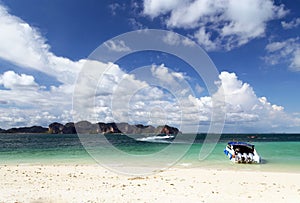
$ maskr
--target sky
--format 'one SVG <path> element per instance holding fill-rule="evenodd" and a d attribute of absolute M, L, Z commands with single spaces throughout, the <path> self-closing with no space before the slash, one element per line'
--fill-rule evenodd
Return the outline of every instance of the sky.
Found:
<path fill-rule="evenodd" d="M 289 132 L 296 133 L 300 131 L 300 37 L 300 0 L 281 1 L 261 0 L 182 0 L 105 1 L 88 0 L 84 1 L 58 0 L 48 1 L 25 0 L 0 0 L 0 128 L 6 129 L 16 127 L 38 125 L 46 126 L 55 121 L 63 123 L 85 119 L 94 122 L 128 122 L 134 124 L 157 125 L 166 124 L 178 127 L 185 132 L 196 131 L 207 132 L 212 122 L 222 122 L 223 132 L 242 133 L 275 133 Z M 203 49 L 214 64 L 217 71 L 217 79 L 211 82 L 216 85 L 216 90 L 211 92 L 202 76 L 186 61 L 169 53 L 153 50 L 133 52 L 127 41 L 117 40 L 117 36 L 143 29 L 144 34 L 153 29 L 173 31 L 160 41 L 183 50 L 199 46 Z M 99 46 L 107 49 L 106 55 L 124 54 L 124 57 L 114 61 L 105 60 L 101 53 L 98 59 L 91 57 Z M 224 104 L 222 109 L 213 105 L 222 92 Z M 224 114 L 213 120 L 213 112 Z"/>

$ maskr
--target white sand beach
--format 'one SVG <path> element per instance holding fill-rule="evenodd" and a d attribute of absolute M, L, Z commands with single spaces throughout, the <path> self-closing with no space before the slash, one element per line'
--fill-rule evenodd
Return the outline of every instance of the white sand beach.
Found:
<path fill-rule="evenodd" d="M 173 168 L 150 176 L 136 177 L 117 174 L 105 169 L 100 166 L 92 165 L 4 165 L 0 166 L 0 175 L 1 179 L 0 190 L 0 202 L 19 202 L 47 203 L 54 202 L 145 202 L 228 202 L 232 201 L 247 202 L 299 202 L 300 198 L 300 173 L 294 173 L 265 172 L 255 171 L 241 171 L 192 168 Z"/>

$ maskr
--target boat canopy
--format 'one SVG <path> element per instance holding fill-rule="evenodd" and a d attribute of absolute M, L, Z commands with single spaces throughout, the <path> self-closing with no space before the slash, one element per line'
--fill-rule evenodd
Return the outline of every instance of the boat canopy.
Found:
<path fill-rule="evenodd" d="M 254 145 L 244 142 L 228 142 L 228 145 L 237 146 L 237 145 L 240 146 L 254 147 Z"/>

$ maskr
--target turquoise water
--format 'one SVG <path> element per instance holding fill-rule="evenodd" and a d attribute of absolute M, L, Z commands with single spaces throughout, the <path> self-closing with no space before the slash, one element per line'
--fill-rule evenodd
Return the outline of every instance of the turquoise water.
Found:
<path fill-rule="evenodd" d="M 196 167 L 200 166 L 213 168 L 220 169 L 231 169 L 254 170 L 279 171 L 296 172 L 300 172 L 300 142 L 252 142 L 262 159 L 262 164 L 237 164 L 233 163 L 222 153 L 227 143 L 218 143 L 211 154 L 202 162 L 197 160 L 199 151 L 200 145 L 194 144 L 186 155 L 181 161 L 185 163 L 192 163 Z"/>
<path fill-rule="evenodd" d="M 189 149 L 180 160 L 175 165 L 175 167 L 200 167 L 220 169 L 251 170 L 298 172 L 300 171 L 300 135 L 296 134 L 270 134 L 248 135 L 223 135 L 213 150 L 205 160 L 199 161 L 199 153 L 206 135 L 201 134 L 197 136 L 194 142 L 190 147 L 183 139 L 175 143 L 168 141 L 142 142 L 123 135 L 107 135 L 106 137 L 119 151 L 132 155 L 126 162 L 130 162 L 135 163 L 135 156 L 154 154 L 153 164 L 163 164 L 170 157 L 175 159 L 178 153 L 187 149 Z M 0 164 L 95 164 L 96 162 L 84 148 L 79 140 L 77 135 L 58 135 L 36 134 L 0 134 Z M 232 140 L 245 141 L 250 141 L 255 147 L 262 159 L 262 163 L 258 165 L 256 164 L 234 164 L 224 155 L 223 151 L 227 142 Z M 112 151 L 103 151 L 104 147 L 97 147 L 98 143 L 93 141 L 92 135 L 89 142 L 94 144 L 89 146 L 92 151 L 108 163 L 122 163 L 122 157 Z M 168 152 L 165 160 L 164 156 L 159 157 L 159 152 L 170 146 L 172 146 Z"/>

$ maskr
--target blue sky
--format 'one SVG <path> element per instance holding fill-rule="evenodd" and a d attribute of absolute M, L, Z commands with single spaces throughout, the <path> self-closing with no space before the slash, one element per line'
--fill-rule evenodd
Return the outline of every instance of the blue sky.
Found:
<path fill-rule="evenodd" d="M 75 1 L 65 0 L 41 1 L 29 0 L 25 1 L 11 0 L 1 0 L 0 5 L 0 75 L 0 111 L 1 115 L 0 128 L 7 128 L 19 126 L 38 125 L 46 126 L 53 121 L 65 122 L 72 121 L 72 97 L 78 73 L 93 50 L 103 43 L 121 34 L 139 29 L 160 29 L 172 31 L 187 37 L 202 47 L 213 61 L 220 74 L 219 78 L 225 89 L 227 115 L 224 130 L 228 132 L 300 132 L 300 94 L 298 89 L 300 85 L 300 35 L 300 0 L 290 1 L 249 0 L 245 1 L 225 0 L 208 1 L 204 0 L 178 0 L 110 1 Z M 117 62 L 111 73 L 114 83 L 104 85 L 111 86 L 120 82 L 116 76 L 130 75 L 132 70 L 141 66 L 148 65 L 154 73 L 183 76 L 196 94 L 188 100 L 195 103 L 195 108 L 200 108 L 200 131 L 205 131 L 210 117 L 209 104 L 211 97 L 206 90 L 204 83 L 186 63 L 169 55 L 155 52 L 145 52 L 131 55 Z M 149 107 L 141 112 L 135 110 L 136 115 L 148 115 L 148 119 L 136 117 L 130 122 L 141 122 L 145 124 L 156 124 L 149 121 L 149 112 L 153 116 L 160 111 L 165 112 L 173 112 L 177 107 L 161 88 L 148 90 L 159 93 L 163 96 L 156 98 L 171 109 L 156 109 L 154 96 L 144 95 L 149 101 L 135 101 Z M 100 103 L 97 119 L 108 122 L 115 119 L 108 110 L 110 101 L 99 97 Z M 163 121 L 170 125 L 181 126 L 176 119 L 172 120 L 164 115 L 157 115 L 167 119 Z M 137 77 L 127 85 L 135 86 L 141 82 Z M 195 114 L 188 118 L 180 118 L 187 123 Z M 182 126 L 187 127 L 184 121 Z M 144 90 L 141 94 L 146 94 Z"/>

